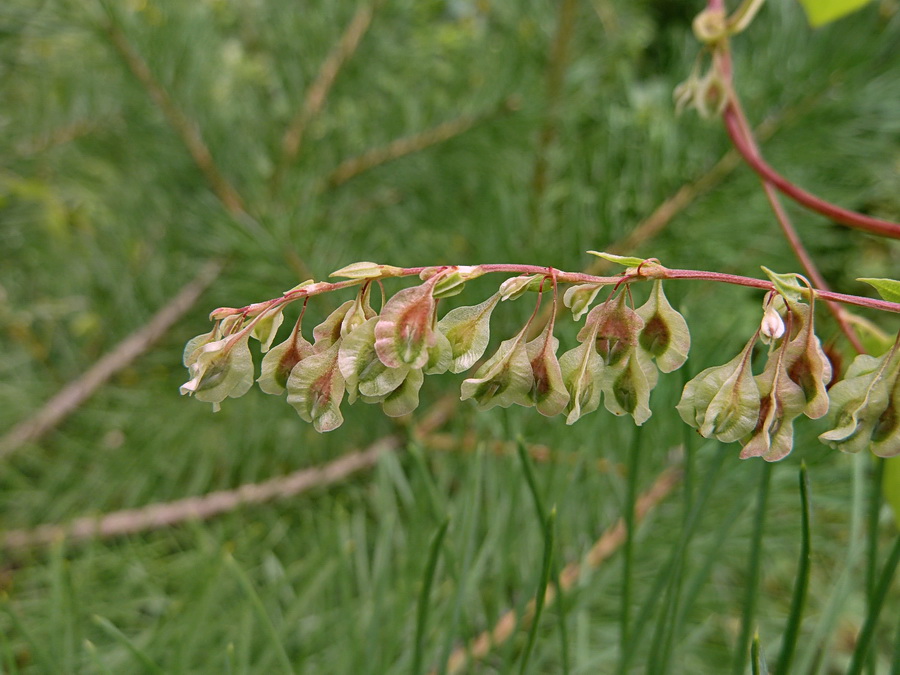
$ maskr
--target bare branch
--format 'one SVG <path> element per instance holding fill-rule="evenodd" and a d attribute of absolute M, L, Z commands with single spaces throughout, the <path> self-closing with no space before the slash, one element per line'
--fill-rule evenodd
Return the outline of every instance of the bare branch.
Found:
<path fill-rule="evenodd" d="M 561 0 L 558 6 L 556 31 L 551 45 L 546 74 L 546 109 L 537 144 L 532 181 L 531 203 L 533 223 L 536 227 L 540 221 L 541 205 L 548 181 L 549 162 L 548 158 L 549 150 L 554 143 L 558 135 L 559 113 L 565 76 L 569 60 L 568 56 L 569 46 L 574 30 L 577 3 L 573 0 Z"/>
<path fill-rule="evenodd" d="M 302 469 L 288 475 L 257 483 L 242 485 L 232 490 L 223 490 L 196 497 L 191 497 L 119 511 L 100 516 L 80 517 L 65 525 L 47 524 L 28 530 L 14 530 L 6 532 L 0 540 L 0 549 L 12 550 L 45 545 L 61 540 L 76 542 L 97 538 L 107 538 L 165 528 L 191 520 L 205 520 L 241 507 L 295 496 L 312 489 L 336 483 L 359 471 L 374 466 L 381 454 L 401 447 L 404 436 L 399 433 L 376 440 L 367 449 L 348 453 L 321 467 Z M 433 406 L 412 430 L 413 437 L 426 435 L 443 425 L 452 415 L 454 406 L 448 405 L 449 399 L 444 399 Z"/>
<path fill-rule="evenodd" d="M 329 93 L 343 65 L 352 57 L 371 23 L 374 13 L 374 4 L 363 2 L 321 66 L 317 76 L 307 92 L 303 105 L 296 113 L 283 135 L 281 142 L 281 154 L 272 178 L 272 188 L 277 188 L 285 169 L 297 159 L 307 126 L 321 112 Z"/>
<path fill-rule="evenodd" d="M 218 275 L 221 270 L 221 263 L 213 262 L 203 266 L 197 276 L 184 286 L 174 298 L 154 315 L 147 323 L 122 341 L 110 352 L 99 360 L 81 376 L 70 383 L 49 400 L 32 416 L 16 425 L 0 439 L 0 460 L 26 443 L 40 438 L 76 409 L 117 372 L 125 367 L 162 337 L 166 332 L 186 311 L 190 309 Z"/>
<path fill-rule="evenodd" d="M 113 13 L 109 12 L 110 21 L 105 30 L 110 41 L 133 75 L 140 83 L 163 114 L 173 129 L 180 137 L 198 168 L 203 174 L 213 191 L 228 211 L 234 216 L 246 215 L 246 208 L 243 200 L 234 187 L 224 176 L 216 164 L 197 126 L 178 106 L 167 91 L 155 77 L 146 62 L 129 41 L 127 37 L 115 21 Z"/>
<path fill-rule="evenodd" d="M 394 140 L 384 146 L 372 148 L 355 157 L 350 158 L 342 162 L 329 175 L 326 181 L 327 188 L 336 188 L 363 173 L 376 167 L 449 140 L 464 133 L 478 124 L 518 109 L 518 99 L 509 96 L 497 108 L 479 115 L 463 115 L 416 134 Z"/>

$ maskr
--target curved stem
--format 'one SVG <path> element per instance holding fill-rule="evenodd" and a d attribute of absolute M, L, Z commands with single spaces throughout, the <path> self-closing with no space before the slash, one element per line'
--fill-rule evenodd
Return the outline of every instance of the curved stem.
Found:
<path fill-rule="evenodd" d="M 747 142 L 742 133 L 739 112 L 733 104 L 729 102 L 723 113 L 723 120 L 733 144 L 749 166 L 762 178 L 788 197 L 809 209 L 844 225 L 894 239 L 900 238 L 900 224 L 851 211 L 830 203 L 798 187 L 775 171 Z"/>

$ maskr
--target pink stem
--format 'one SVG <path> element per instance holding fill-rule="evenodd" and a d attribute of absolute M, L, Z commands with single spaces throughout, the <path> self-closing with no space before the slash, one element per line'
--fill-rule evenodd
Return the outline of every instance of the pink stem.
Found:
<path fill-rule="evenodd" d="M 687 279 L 711 281 L 760 289 L 768 291 L 776 290 L 771 282 L 750 277 L 709 271 L 665 268 L 653 267 L 653 273 L 646 275 L 630 274 L 625 283 L 659 278 L 664 279 Z M 567 272 L 544 266 L 517 264 L 485 264 L 477 266 L 485 273 L 498 273 L 555 276 L 558 283 L 585 283 L 615 285 L 623 280 L 623 276 L 596 276 L 588 274 Z M 241 308 L 221 308 L 212 313 L 223 311 L 233 314 L 248 311 L 263 311 L 304 298 L 358 285 L 367 280 L 361 278 L 334 283 L 321 282 L 292 291 L 282 296 Z M 900 313 L 900 303 L 839 293 L 813 288 L 812 292 L 819 299 L 896 313 Z M 400 273 L 391 276 L 402 277 L 416 276 L 428 267 L 402 268 Z"/>
<path fill-rule="evenodd" d="M 770 183 L 785 195 L 804 206 L 839 223 L 891 238 L 900 239 L 900 224 L 864 215 L 832 204 L 798 187 L 779 174 L 765 162 L 761 155 L 755 152 L 742 135 L 739 114 L 733 103 L 729 103 L 723 113 L 723 119 L 732 142 L 747 163 L 761 178 Z"/>

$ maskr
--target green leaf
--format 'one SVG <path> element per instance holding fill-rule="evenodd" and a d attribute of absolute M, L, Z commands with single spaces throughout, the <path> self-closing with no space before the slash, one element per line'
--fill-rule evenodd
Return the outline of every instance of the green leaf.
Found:
<path fill-rule="evenodd" d="M 363 261 L 361 262 L 353 263 L 331 273 L 328 277 L 339 277 L 353 279 L 371 279 L 397 276 L 403 272 L 403 269 L 392 266 Z"/>
<path fill-rule="evenodd" d="M 436 344 L 433 325 L 435 309 L 435 301 L 432 294 L 435 282 L 440 278 L 435 277 L 433 281 L 399 291 L 385 304 L 380 317 L 375 326 L 375 349 L 383 363 L 390 368 L 406 367 L 417 369 L 425 366 L 429 358 L 428 350 Z"/>
<path fill-rule="evenodd" d="M 868 4 L 869 0 L 800 0 L 800 2 L 806 12 L 810 25 L 814 27 L 818 27 L 836 20 L 855 11 Z"/>
<path fill-rule="evenodd" d="M 714 437 L 725 443 L 737 441 L 751 432 L 756 424 L 760 405 L 759 390 L 751 372 L 751 353 L 756 340 L 755 335 L 734 359 L 722 366 L 707 368 L 686 384 L 677 409 L 684 422 L 699 430 L 704 437 Z"/>
<path fill-rule="evenodd" d="M 857 281 L 864 282 L 874 287 L 885 301 L 900 303 L 900 281 L 891 279 L 877 278 L 858 278 Z"/>
<path fill-rule="evenodd" d="M 322 433 L 338 428 L 344 421 L 339 407 L 345 392 L 345 382 L 338 365 L 339 350 L 341 343 L 340 339 L 325 351 L 313 355 L 299 362 L 292 371 L 286 386 L 288 393 L 287 402 L 295 408 L 302 419 L 313 424 L 316 431 Z"/>
<path fill-rule="evenodd" d="M 495 406 L 508 407 L 515 404 L 527 407 L 532 405 L 530 395 L 533 385 L 533 374 L 524 343 L 524 334 L 526 327 L 515 337 L 502 342 L 496 353 L 481 366 L 472 377 L 463 381 L 461 388 L 461 400 L 475 399 L 480 410 L 486 410 Z"/>
<path fill-rule="evenodd" d="M 463 372 L 472 366 L 484 353 L 489 341 L 490 318 L 501 297 L 499 291 L 478 305 L 462 307 L 452 310 L 437 323 L 437 328 L 449 341 L 452 352 L 452 361 L 449 370 L 454 373 Z"/>
<path fill-rule="evenodd" d="M 893 457 L 884 460 L 884 472 L 882 488 L 885 500 L 888 502 L 893 512 L 896 525 L 900 529 L 900 457 Z"/>
<path fill-rule="evenodd" d="M 643 258 L 624 256 L 603 252 L 589 250 L 587 253 L 601 258 L 605 260 L 631 268 L 641 265 L 646 260 Z"/>
<path fill-rule="evenodd" d="M 645 323 L 638 339 L 640 347 L 653 357 L 660 371 L 667 373 L 676 370 L 682 366 L 687 359 L 691 343 L 689 330 L 686 322 L 682 315 L 671 307 L 663 291 L 662 281 L 657 279 L 654 283 L 653 289 L 647 302 L 635 312 Z"/>
<path fill-rule="evenodd" d="M 778 292 L 785 298 L 796 302 L 807 296 L 808 290 L 799 279 L 799 275 L 795 273 L 789 273 L 779 274 L 761 265 L 761 268 L 769 278 Z"/>

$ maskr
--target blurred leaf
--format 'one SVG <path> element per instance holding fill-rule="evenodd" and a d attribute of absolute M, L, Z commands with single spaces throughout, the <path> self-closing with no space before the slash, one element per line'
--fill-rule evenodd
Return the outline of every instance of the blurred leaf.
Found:
<path fill-rule="evenodd" d="M 859 9 L 868 3 L 871 0 L 799 0 L 807 15 L 810 24 L 815 27 L 821 26 L 841 18 Z"/>
<path fill-rule="evenodd" d="M 858 278 L 857 281 L 862 281 L 874 287 L 884 300 L 891 302 L 900 302 L 900 281 L 883 278 Z"/>

